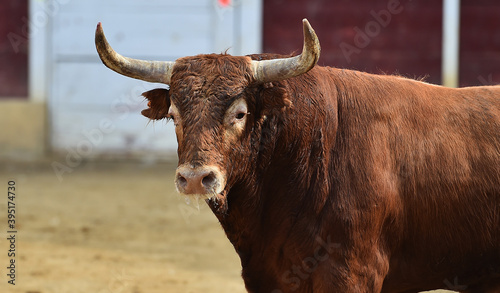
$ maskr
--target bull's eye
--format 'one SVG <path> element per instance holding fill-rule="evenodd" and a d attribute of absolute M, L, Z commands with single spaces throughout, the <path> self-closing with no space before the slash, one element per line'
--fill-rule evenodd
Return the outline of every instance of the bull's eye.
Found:
<path fill-rule="evenodd" d="M 168 111 L 167 116 L 168 118 L 173 119 L 171 120 L 175 123 L 173 124 L 177 124 L 176 118 L 177 114 L 177 110 L 176 110 L 175 106 L 171 105 Z"/>
<path fill-rule="evenodd" d="M 235 117 L 237 120 L 240 120 L 244 118 L 247 113 L 241 112 L 239 113 L 237 113 Z"/>
<path fill-rule="evenodd" d="M 231 129 L 238 129 L 242 130 L 244 127 L 247 115 L 249 114 L 246 102 L 244 98 L 239 98 L 232 103 L 226 112 L 224 118 L 225 124 L 231 126 Z"/>

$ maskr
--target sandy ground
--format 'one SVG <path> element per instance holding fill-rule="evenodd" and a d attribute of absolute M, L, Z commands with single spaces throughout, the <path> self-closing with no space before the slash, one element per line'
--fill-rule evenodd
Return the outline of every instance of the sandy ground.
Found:
<path fill-rule="evenodd" d="M 188 204 L 176 194 L 173 182 L 175 165 L 171 164 L 149 165 L 137 163 L 82 163 L 59 180 L 49 162 L 30 164 L 0 163 L 0 185 L 5 194 L 0 202 L 1 235 L 0 256 L 0 293 L 110 293 L 201 292 L 205 293 L 246 292 L 240 275 L 241 267 L 236 253 L 224 234 L 215 217 L 205 203 L 200 203 L 200 210 Z M 7 183 L 11 179 L 16 181 L 16 271 L 15 286 L 9 285 L 6 268 L 9 264 L 7 233 Z"/>
<path fill-rule="evenodd" d="M 238 257 L 211 211 L 203 202 L 199 209 L 185 203 L 176 193 L 173 183 L 175 165 L 168 164 L 151 166 L 130 163 L 82 164 L 59 180 L 49 164 L 25 165 L 6 164 L 0 172 L 0 185 L 4 191 L 0 205 L 1 232 L 0 259 L 0 292 L 25 293 L 84 293 L 203 292 L 246 292 L 240 275 L 241 269 Z M 7 214 L 7 181 L 15 178 L 17 187 L 16 286 L 7 284 L 6 268 L 9 264 L 6 220 Z"/>

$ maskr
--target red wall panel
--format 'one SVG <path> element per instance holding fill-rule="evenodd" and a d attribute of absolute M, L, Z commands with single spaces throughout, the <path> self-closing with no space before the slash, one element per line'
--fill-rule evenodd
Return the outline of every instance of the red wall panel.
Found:
<path fill-rule="evenodd" d="M 462 86 L 469 85 L 494 84 L 500 84 L 500 2 L 492 0 L 462 0 L 461 5 L 460 49 L 460 83 Z"/>
<path fill-rule="evenodd" d="M 442 5 L 442 1 L 426 0 L 385 0 L 381 1 L 359 0 L 264 0 L 264 51 L 287 54 L 301 49 L 302 43 L 301 26 L 300 22 L 302 18 L 308 18 L 318 34 L 322 48 L 322 54 L 318 64 L 378 73 L 399 74 L 410 77 L 425 77 L 428 82 L 440 84 L 441 80 Z M 500 2 L 496 0 L 461 0 L 460 50 L 460 86 L 491 84 L 500 84 Z M 390 5 L 397 5 L 396 13 L 390 13 L 390 20 L 386 15 Z M 369 32 L 368 39 L 358 35 Z M 377 15 L 383 15 L 382 20 L 379 19 L 377 28 Z M 355 46 L 356 38 L 362 46 Z"/>
<path fill-rule="evenodd" d="M 264 0 L 264 52 L 286 53 L 302 50 L 301 18 L 308 18 L 318 35 L 322 49 L 319 64 L 377 73 L 398 74 L 411 77 L 426 77 L 427 82 L 440 83 L 442 2 L 433 0 L 404 1 L 390 0 L 379 1 L 367 0 L 340 0 L 336 1 L 324 0 Z"/>
<path fill-rule="evenodd" d="M 0 0 L 0 97 L 27 97 L 28 93 L 28 37 L 27 32 L 28 0 Z"/>

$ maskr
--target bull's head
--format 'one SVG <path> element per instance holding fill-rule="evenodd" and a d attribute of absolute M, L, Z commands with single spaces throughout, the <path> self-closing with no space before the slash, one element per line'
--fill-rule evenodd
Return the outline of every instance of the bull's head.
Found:
<path fill-rule="evenodd" d="M 220 203 L 226 203 L 226 195 L 232 185 L 242 179 L 241 175 L 253 172 L 252 161 L 257 159 L 251 155 L 258 153 L 264 129 L 265 121 L 278 111 L 282 111 L 289 103 L 282 91 L 273 88 L 273 83 L 300 75 L 310 70 L 317 62 L 320 50 L 318 38 L 308 21 L 303 19 L 304 41 L 303 51 L 299 56 L 267 60 L 253 60 L 259 56 L 232 56 L 224 54 L 201 55 L 181 58 L 174 62 L 137 60 L 121 56 L 112 49 L 106 40 L 100 22 L 97 27 L 95 42 L 100 58 L 106 66 L 120 74 L 145 81 L 163 83 L 169 85 L 169 89 L 155 89 L 142 94 L 149 100 L 148 109 L 142 111 L 143 115 L 151 119 L 170 119 L 174 121 L 178 144 L 179 165 L 177 169 L 175 181 L 178 191 L 182 194 L 192 196 L 203 196 Z"/>

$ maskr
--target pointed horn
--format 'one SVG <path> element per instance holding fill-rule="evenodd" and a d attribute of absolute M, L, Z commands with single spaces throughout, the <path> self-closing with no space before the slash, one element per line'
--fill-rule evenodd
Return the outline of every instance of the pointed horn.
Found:
<path fill-rule="evenodd" d="M 320 46 L 319 41 L 313 29 L 307 20 L 308 19 L 303 19 L 303 25 L 304 41 L 303 50 L 300 55 L 288 58 L 258 61 L 253 60 L 252 63 L 254 79 L 259 82 L 266 82 L 282 80 L 300 75 L 307 72 L 314 67 L 318 60 L 320 55 Z"/>
<path fill-rule="evenodd" d="M 104 34 L 101 23 L 99 21 L 95 35 L 95 42 L 97 51 L 101 60 L 105 66 L 118 73 L 129 77 L 150 82 L 157 82 L 169 85 L 173 67 L 175 62 L 163 61 L 151 61 L 139 60 L 125 57 L 115 52 L 111 47 L 107 41 Z"/>

